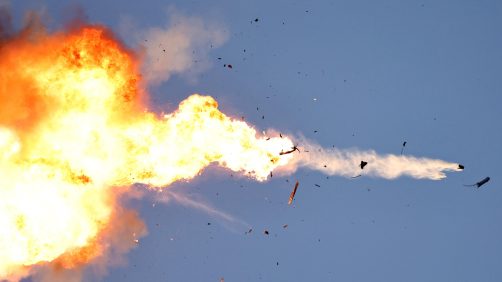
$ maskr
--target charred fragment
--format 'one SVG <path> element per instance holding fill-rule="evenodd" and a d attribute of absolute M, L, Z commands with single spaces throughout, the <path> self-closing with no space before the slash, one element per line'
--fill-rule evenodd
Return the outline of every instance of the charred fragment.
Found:
<path fill-rule="evenodd" d="M 466 186 L 470 187 L 477 186 L 475 187 L 479 188 L 485 184 L 490 181 L 490 177 L 485 177 L 485 178 L 478 182 L 474 184 L 470 185 L 463 185 Z"/>
<path fill-rule="evenodd" d="M 363 168 L 369 163 L 365 161 L 361 161 L 360 165 L 359 165 L 361 169 L 365 169 Z"/>
<path fill-rule="evenodd" d="M 407 141 L 404 141 L 402 145 L 401 154 L 402 155 L 404 151 L 405 147 L 407 143 Z"/>
<path fill-rule="evenodd" d="M 463 170 L 464 169 L 464 165 L 460 164 L 458 164 L 458 169 Z"/>
<path fill-rule="evenodd" d="M 300 151 L 297 147 L 298 146 L 293 146 L 291 150 L 286 151 L 282 151 L 278 154 L 280 155 L 284 155 L 292 153 L 295 151 L 301 152 Z"/>
<path fill-rule="evenodd" d="M 359 166 L 361 169 L 361 170 L 365 169 L 363 168 L 369 163 L 365 161 L 361 161 L 361 164 L 360 162 Z M 361 176 L 361 174 L 357 175 L 352 177 L 351 178 L 355 179 L 353 178 L 357 178 Z"/>
<path fill-rule="evenodd" d="M 297 180 L 293 190 L 290 195 L 289 198 L 288 205 L 291 205 L 294 199 L 295 195 L 297 191 L 298 185 L 299 187 L 299 183 Z"/>

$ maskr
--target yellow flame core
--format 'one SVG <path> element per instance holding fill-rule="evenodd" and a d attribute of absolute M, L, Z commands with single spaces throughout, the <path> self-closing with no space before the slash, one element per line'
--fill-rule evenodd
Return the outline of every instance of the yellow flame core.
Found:
<path fill-rule="evenodd" d="M 0 97 L 6 106 L 0 109 L 0 278 L 11 275 L 21 268 L 42 262 L 51 262 L 71 252 L 77 262 L 86 262 L 100 255 L 102 246 L 93 246 L 93 252 L 88 249 L 107 226 L 116 204 L 117 187 L 140 183 L 155 187 L 164 187 L 175 181 L 194 177 L 212 162 L 262 181 L 277 167 L 286 164 L 292 156 L 278 154 L 293 147 L 292 140 L 285 138 L 259 136 L 255 130 L 244 122 L 230 118 L 221 113 L 215 100 L 207 96 L 193 95 L 183 101 L 174 113 L 161 116 L 142 110 L 144 96 L 138 87 L 139 76 L 134 58 L 99 27 L 87 27 L 72 34 L 58 34 L 33 42 L 15 42 L 0 49 Z M 78 251 L 84 249 L 83 254 L 79 257 Z"/>

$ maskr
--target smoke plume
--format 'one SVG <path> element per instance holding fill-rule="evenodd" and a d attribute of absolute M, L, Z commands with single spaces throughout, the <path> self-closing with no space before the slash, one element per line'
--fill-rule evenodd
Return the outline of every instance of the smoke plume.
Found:
<path fill-rule="evenodd" d="M 140 28 L 130 18 L 124 18 L 122 22 L 122 33 L 135 38 L 134 44 L 142 46 L 143 50 L 142 74 L 149 85 L 156 85 L 166 81 L 174 74 L 182 74 L 190 79 L 194 79 L 196 75 L 208 69 L 211 65 L 211 61 L 208 57 L 209 52 L 214 48 L 217 48 L 224 44 L 228 36 L 224 28 L 219 24 L 212 22 L 204 21 L 200 18 L 185 15 L 170 7 L 167 14 L 168 21 L 163 27 L 156 27 Z"/>
<path fill-rule="evenodd" d="M 418 179 L 424 179 L 439 180 L 446 177 L 445 172 L 450 171 L 460 171 L 458 164 L 436 159 L 424 158 L 420 158 L 412 156 L 387 154 L 383 155 L 379 154 L 372 150 L 324 148 L 312 141 L 304 138 L 297 138 L 296 142 L 301 143 L 301 151 L 283 170 L 292 172 L 301 167 L 319 171 L 328 175 L 333 175 L 347 177 L 356 177 L 360 175 L 392 179 L 402 176 L 407 176 Z M 368 162 L 361 168 L 361 161 Z"/>

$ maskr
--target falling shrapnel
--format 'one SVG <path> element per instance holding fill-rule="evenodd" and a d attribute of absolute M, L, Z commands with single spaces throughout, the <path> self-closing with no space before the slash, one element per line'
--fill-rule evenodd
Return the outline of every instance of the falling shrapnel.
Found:
<path fill-rule="evenodd" d="M 401 154 L 402 155 L 404 151 L 405 147 L 407 143 L 407 141 L 404 141 L 402 145 Z"/>
<path fill-rule="evenodd" d="M 300 151 L 297 146 L 294 146 L 290 149 L 292 150 L 284 151 L 286 152 L 282 151 L 278 154 L 280 155 L 284 155 L 292 153 L 295 151 L 301 152 Z"/>
<path fill-rule="evenodd" d="M 365 169 L 363 168 L 369 163 L 365 161 L 361 161 L 360 165 L 358 166 L 362 169 L 361 170 Z M 356 176 L 351 177 L 353 178 L 357 178 L 361 176 L 361 174 L 360 174 Z"/>
<path fill-rule="evenodd" d="M 474 184 L 470 185 L 465 185 L 463 186 L 470 187 L 477 186 L 475 187 L 479 188 L 485 184 L 490 181 L 490 177 L 485 177 L 484 179 Z M 460 165 L 459 166 L 460 168 Z"/>
<path fill-rule="evenodd" d="M 297 180 L 293 190 L 290 195 L 288 203 L 288 205 L 291 205 L 292 201 L 293 202 L 297 189 L 299 185 L 299 183 Z"/>
<path fill-rule="evenodd" d="M 363 168 L 369 163 L 365 161 L 361 161 L 360 166 L 361 169 L 365 169 Z"/>

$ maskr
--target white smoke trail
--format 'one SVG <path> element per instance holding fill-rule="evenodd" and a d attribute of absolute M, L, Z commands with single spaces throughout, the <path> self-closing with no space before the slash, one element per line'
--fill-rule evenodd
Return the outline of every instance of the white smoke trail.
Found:
<path fill-rule="evenodd" d="M 240 233 L 243 229 L 247 230 L 251 225 L 227 213 L 217 209 L 201 199 L 196 199 L 192 197 L 189 197 L 181 193 L 173 191 L 173 189 L 165 189 L 161 192 L 159 192 L 153 197 L 156 201 L 164 203 L 168 203 L 171 199 L 184 206 L 199 210 L 211 216 L 219 221 L 222 226 L 228 230 L 236 233 Z"/>
<path fill-rule="evenodd" d="M 302 146 L 300 147 L 301 153 L 294 152 L 296 155 L 293 162 L 285 169 L 288 171 L 293 171 L 300 167 L 304 167 L 322 172 L 328 175 L 335 175 L 349 177 L 354 177 L 360 175 L 379 177 L 389 179 L 393 179 L 404 175 L 419 179 L 424 179 L 439 180 L 446 177 L 445 171 L 461 171 L 458 164 L 436 159 L 422 158 L 412 156 L 385 154 L 387 155 L 381 155 L 372 150 L 361 151 L 356 149 L 340 149 L 334 148 L 326 149 L 315 143 L 304 138 L 296 139 Z M 360 166 L 361 160 L 368 163 L 362 170 Z"/>

